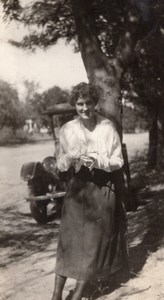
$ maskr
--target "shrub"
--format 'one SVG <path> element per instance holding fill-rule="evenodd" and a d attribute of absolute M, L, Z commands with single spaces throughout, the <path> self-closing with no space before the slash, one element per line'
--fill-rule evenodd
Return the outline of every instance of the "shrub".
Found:
<path fill-rule="evenodd" d="M 2 145 L 18 143 L 26 142 L 26 141 L 30 140 L 29 135 L 28 133 L 23 131 L 23 129 L 20 129 L 13 131 L 14 130 L 10 127 L 3 127 L 0 131 L 0 145 Z"/>
<path fill-rule="evenodd" d="M 0 144 L 2 145 L 7 143 L 7 142 L 13 138 L 13 130 L 9 127 L 3 127 L 0 131 Z"/>
<path fill-rule="evenodd" d="M 28 132 L 27 132 L 22 129 L 18 129 L 17 128 L 16 133 L 15 135 L 16 139 L 24 141 L 29 141 L 27 140 L 31 139 L 31 137 Z"/>

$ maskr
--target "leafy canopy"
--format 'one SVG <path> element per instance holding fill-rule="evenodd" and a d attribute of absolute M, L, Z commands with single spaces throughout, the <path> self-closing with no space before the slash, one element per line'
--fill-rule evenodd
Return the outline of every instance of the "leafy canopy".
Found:
<path fill-rule="evenodd" d="M 40 47 L 45 48 L 55 44 L 60 38 L 64 38 L 68 42 L 74 42 L 75 49 L 78 50 L 77 42 L 77 38 L 75 26 L 75 17 L 73 14 L 71 0 L 35 0 L 31 1 L 11 0 L 0 0 L 3 5 L 5 15 L 12 19 L 22 22 L 30 28 L 30 32 L 29 35 L 25 36 L 21 44 L 12 40 L 13 44 L 23 47 L 30 47 L 31 49 L 35 49 L 35 47 Z M 92 3 L 92 9 L 90 13 L 90 17 L 95 24 L 96 32 L 101 44 L 101 47 L 107 55 L 112 56 L 114 50 L 123 31 L 125 31 L 127 24 L 127 18 L 128 6 L 130 2 L 134 4 L 141 18 L 141 23 L 148 24 L 154 21 L 157 17 L 159 13 L 158 6 L 155 0 L 117 0 L 113 1 L 105 0 L 90 0 Z"/>
<path fill-rule="evenodd" d="M 40 126 L 50 127 L 50 119 L 48 116 L 44 114 L 47 109 L 48 108 L 58 103 L 69 102 L 69 95 L 68 91 L 57 86 L 55 86 L 42 93 L 34 92 L 31 96 L 26 98 L 26 115 L 33 119 L 35 119 L 35 122 Z M 31 84 L 32 86 L 32 81 Z"/>

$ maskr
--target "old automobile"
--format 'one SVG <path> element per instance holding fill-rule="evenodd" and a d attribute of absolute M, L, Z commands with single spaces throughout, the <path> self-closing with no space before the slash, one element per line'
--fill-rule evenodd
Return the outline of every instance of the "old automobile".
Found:
<path fill-rule="evenodd" d="M 51 124 L 52 134 L 54 139 L 54 143 L 55 153 L 52 153 L 52 156 L 48 156 L 41 162 L 39 161 L 24 163 L 21 169 L 21 178 L 27 182 L 28 190 L 28 194 L 26 198 L 25 198 L 28 203 L 29 201 L 30 210 L 33 217 L 39 224 L 44 224 L 53 218 L 60 218 L 61 208 L 62 208 L 63 198 L 65 194 L 65 182 L 60 182 L 58 174 L 58 170 L 56 166 L 56 157 L 58 149 L 58 132 L 61 125 L 65 122 L 73 118 L 76 113 L 75 109 L 67 103 L 61 103 L 49 108 L 45 113 L 47 115 L 51 118 Z M 51 203 L 51 210 L 48 209 L 50 205 Z"/>

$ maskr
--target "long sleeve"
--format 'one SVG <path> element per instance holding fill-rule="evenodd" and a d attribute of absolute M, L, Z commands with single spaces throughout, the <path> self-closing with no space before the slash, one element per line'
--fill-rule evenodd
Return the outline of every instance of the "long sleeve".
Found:
<path fill-rule="evenodd" d="M 114 132 L 113 140 L 113 144 L 112 151 L 109 161 L 109 163 L 111 171 L 113 171 L 119 169 L 123 166 L 123 161 L 121 145 L 120 139 L 118 134 L 116 130 Z"/>
<path fill-rule="evenodd" d="M 79 135 L 79 124 L 77 119 L 64 123 L 66 124 L 60 129 L 59 136 L 59 154 L 57 158 L 57 163 L 58 169 L 62 172 L 64 172 L 68 170 L 71 166 L 76 164 L 75 163 L 76 159 L 80 156 L 81 151 L 79 150 L 81 149 Z"/>
<path fill-rule="evenodd" d="M 103 136 L 104 142 L 100 147 L 101 147 L 101 151 L 100 151 L 98 164 L 99 168 L 104 170 L 108 172 L 111 172 L 115 170 L 120 169 L 123 165 L 123 159 L 122 155 L 121 144 L 119 136 L 115 128 L 110 124 L 109 126 L 105 128 L 105 135 Z"/>
<path fill-rule="evenodd" d="M 57 164 L 58 168 L 61 172 L 67 171 L 69 168 L 71 164 L 71 161 L 68 155 L 68 152 L 66 142 L 66 138 L 65 133 L 66 135 L 64 128 L 62 127 L 59 134 L 59 152 L 57 160 Z"/>

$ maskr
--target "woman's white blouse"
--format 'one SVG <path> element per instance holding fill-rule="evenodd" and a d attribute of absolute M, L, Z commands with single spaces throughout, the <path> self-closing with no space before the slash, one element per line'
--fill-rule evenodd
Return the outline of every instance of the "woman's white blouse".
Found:
<path fill-rule="evenodd" d="M 96 114 L 97 120 L 97 125 L 93 131 L 89 131 L 82 123 L 79 117 L 67 123 L 61 128 L 59 136 L 59 155 L 57 159 L 58 169 L 62 172 L 67 171 L 71 165 L 71 162 L 69 154 L 72 152 L 77 152 L 81 155 L 86 155 L 91 156 L 95 158 L 95 163 L 94 167 L 109 172 L 116 170 L 121 168 L 123 164 L 123 159 L 122 155 L 120 139 L 118 134 L 113 124 L 109 120 L 98 114 Z"/>

